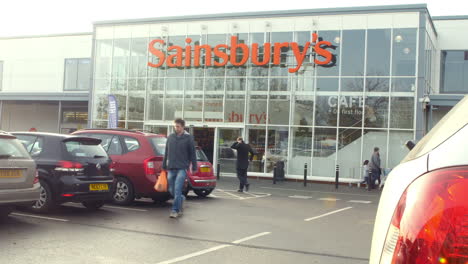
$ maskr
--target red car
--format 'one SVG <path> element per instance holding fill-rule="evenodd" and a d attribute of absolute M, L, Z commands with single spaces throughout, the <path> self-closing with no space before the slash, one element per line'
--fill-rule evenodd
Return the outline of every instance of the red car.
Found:
<path fill-rule="evenodd" d="M 112 196 L 113 200 L 116 204 L 127 205 L 133 202 L 133 200 L 145 197 L 151 198 L 156 201 L 168 201 L 171 197 L 168 192 L 162 193 L 156 192 L 153 187 L 161 171 L 166 142 L 166 136 L 157 134 L 125 129 L 83 129 L 72 134 L 98 138 L 102 140 L 101 144 L 113 161 L 114 174 L 116 178 L 116 187 Z M 209 195 L 216 186 L 216 179 L 214 175 L 212 165 L 201 149 L 197 148 L 196 154 L 198 162 L 198 170 L 192 175 L 189 171 L 187 184 L 184 190 L 185 196 L 192 189 L 199 196 L 203 197 Z"/>

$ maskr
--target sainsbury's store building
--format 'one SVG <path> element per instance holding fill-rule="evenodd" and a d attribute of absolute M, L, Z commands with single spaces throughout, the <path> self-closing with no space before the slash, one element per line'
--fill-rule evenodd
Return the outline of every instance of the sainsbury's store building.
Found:
<path fill-rule="evenodd" d="M 274 162 L 281 160 L 285 161 L 287 178 L 303 178 L 304 164 L 308 165 L 308 176 L 318 180 L 334 176 L 335 166 L 339 164 L 342 178 L 360 178 L 362 161 L 369 158 L 375 145 L 380 147 L 383 166 L 392 169 L 408 152 L 403 146 L 405 141 L 420 138 L 428 124 L 424 114 L 426 105 L 420 99 L 438 87 L 439 77 L 440 53 L 437 48 L 437 33 L 425 5 L 396 6 L 230 14 L 139 20 L 101 22 L 95 23 L 93 49 L 93 82 L 89 105 L 91 127 L 109 127 L 108 95 L 116 96 L 118 108 L 118 126 L 164 133 L 171 132 L 172 121 L 178 117 L 185 119 L 198 144 L 202 147 L 215 164 L 219 162 L 223 173 L 234 173 L 235 154 L 228 148 L 237 136 L 244 136 L 257 153 L 249 169 L 250 175 L 271 176 Z"/>

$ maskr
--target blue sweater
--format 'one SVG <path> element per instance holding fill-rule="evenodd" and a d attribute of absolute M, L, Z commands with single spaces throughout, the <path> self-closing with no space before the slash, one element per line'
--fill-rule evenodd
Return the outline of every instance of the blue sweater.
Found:
<path fill-rule="evenodd" d="M 197 160 L 195 150 L 195 145 L 193 137 L 185 131 L 182 135 L 179 136 L 175 133 L 173 133 L 168 137 L 165 150 L 165 153 L 162 166 L 164 170 L 171 169 L 189 169 L 190 163 L 191 163 L 193 172 L 197 170 Z"/>

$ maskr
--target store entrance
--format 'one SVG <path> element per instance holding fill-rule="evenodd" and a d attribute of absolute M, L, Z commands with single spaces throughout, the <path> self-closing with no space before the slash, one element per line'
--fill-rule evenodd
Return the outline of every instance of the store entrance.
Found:
<path fill-rule="evenodd" d="M 204 152 L 212 164 L 213 164 L 214 147 L 215 141 L 215 128 L 198 128 L 194 127 L 191 134 L 194 136 L 194 139 L 197 147 L 198 145 Z"/>

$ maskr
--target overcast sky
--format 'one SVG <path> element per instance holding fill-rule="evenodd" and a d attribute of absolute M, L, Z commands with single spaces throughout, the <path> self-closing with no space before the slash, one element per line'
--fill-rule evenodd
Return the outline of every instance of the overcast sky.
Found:
<path fill-rule="evenodd" d="M 92 32 L 92 22 L 98 21 L 177 16 L 190 15 L 258 11 L 308 9 L 338 7 L 368 6 L 387 5 L 414 4 L 427 3 L 431 16 L 464 15 L 468 15 L 467 2 L 460 0 L 428 0 L 424 1 L 402 0 L 394 0 L 390 1 L 384 0 L 301 0 L 289 1 L 267 0 L 236 0 L 232 1 L 210 0 L 91 0 L 3 0 L 1 5 L 0 22 L 0 37 L 83 32 Z"/>

